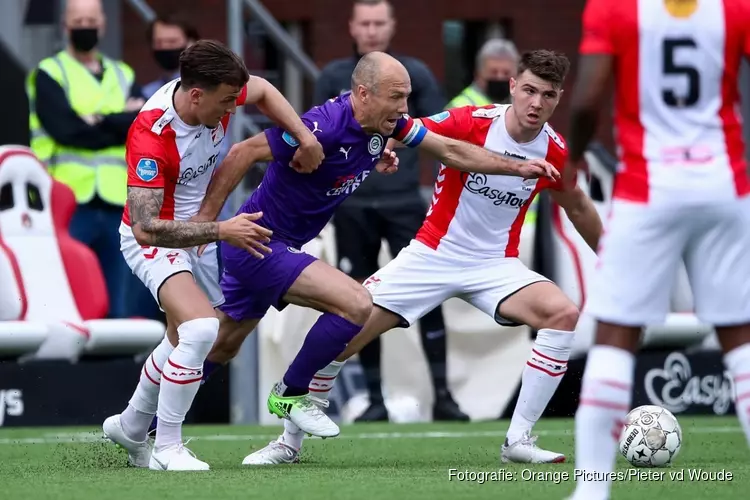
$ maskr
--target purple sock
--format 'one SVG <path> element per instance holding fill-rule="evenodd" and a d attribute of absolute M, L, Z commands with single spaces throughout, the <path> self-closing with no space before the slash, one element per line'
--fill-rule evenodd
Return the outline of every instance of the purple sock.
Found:
<path fill-rule="evenodd" d="M 220 363 L 213 362 L 208 359 L 204 361 L 203 368 L 203 374 L 201 382 L 202 386 L 214 372 L 224 365 Z"/>
<path fill-rule="evenodd" d="M 223 366 L 223 364 L 210 361 L 206 360 L 203 365 L 203 376 L 201 382 L 202 386 L 207 380 L 215 371 Z M 148 432 L 152 432 L 156 429 L 158 420 L 156 416 L 154 416 Z"/>
<path fill-rule="evenodd" d="M 329 313 L 325 313 L 317 321 L 309 331 L 301 348 L 283 378 L 283 382 L 286 386 L 284 396 L 291 396 L 307 394 L 309 385 L 316 372 L 335 360 L 337 356 L 345 350 L 346 346 L 361 330 L 362 326 L 354 324 L 339 316 Z"/>

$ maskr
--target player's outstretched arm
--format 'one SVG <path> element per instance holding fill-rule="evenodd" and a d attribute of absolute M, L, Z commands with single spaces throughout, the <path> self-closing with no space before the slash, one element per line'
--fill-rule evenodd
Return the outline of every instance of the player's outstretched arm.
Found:
<path fill-rule="evenodd" d="M 302 121 L 292 106 L 278 90 L 268 81 L 259 77 L 251 76 L 247 84 L 247 96 L 246 103 L 256 105 L 261 112 L 270 118 L 279 126 L 294 136 L 299 143 L 298 153 L 295 157 L 295 161 L 299 162 L 305 170 L 312 171 L 316 169 L 324 159 L 323 149 L 314 134 Z"/>
<path fill-rule="evenodd" d="M 563 208 L 576 229 L 590 247 L 596 252 L 603 229 L 602 221 L 592 201 L 583 191 L 580 187 L 576 186 L 571 189 L 557 190 L 549 190 L 551 196 L 554 201 Z"/>
<path fill-rule="evenodd" d="M 265 134 L 262 132 L 232 146 L 226 157 L 218 168 L 210 183 L 198 214 L 195 219 L 205 221 L 213 221 L 218 216 L 228 197 L 233 191 L 247 172 L 251 165 L 260 161 L 269 161 L 273 159 L 271 149 Z"/>
<path fill-rule="evenodd" d="M 194 222 L 167 220 L 160 219 L 159 215 L 164 201 L 164 188 L 149 188 L 128 186 L 127 190 L 131 224 L 134 235 L 139 244 L 144 245 L 171 248 L 186 248 L 219 240 L 219 224 L 215 222 Z"/>
<path fill-rule="evenodd" d="M 446 165 L 462 171 L 483 173 L 493 175 L 500 175 L 519 176 L 525 178 L 535 178 L 546 177 L 556 181 L 560 176 L 556 168 L 544 160 L 538 159 L 520 161 L 501 156 L 478 146 L 465 142 L 452 139 L 430 132 L 425 129 L 426 133 L 419 146 L 438 158 Z"/>
<path fill-rule="evenodd" d="M 159 218 L 164 196 L 164 188 L 148 188 L 128 186 L 128 204 L 132 229 L 137 242 L 142 245 L 172 248 L 188 248 L 222 240 L 246 250 L 258 258 L 264 258 L 262 253 L 271 253 L 270 249 L 263 244 L 270 241 L 271 231 L 252 222 L 262 217 L 262 213 L 252 214 L 240 214 L 227 221 L 219 222 L 204 222 L 165 220 Z"/>

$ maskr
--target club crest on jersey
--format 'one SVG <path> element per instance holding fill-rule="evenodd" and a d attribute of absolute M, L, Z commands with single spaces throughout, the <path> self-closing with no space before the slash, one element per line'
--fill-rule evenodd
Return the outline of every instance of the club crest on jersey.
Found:
<path fill-rule="evenodd" d="M 671 16 L 678 18 L 688 18 L 694 14 L 698 7 L 698 0 L 664 0 L 665 7 Z"/>
<path fill-rule="evenodd" d="M 440 123 L 444 121 L 450 117 L 450 112 L 448 111 L 443 111 L 443 112 L 436 114 L 433 115 L 427 118 L 429 119 L 435 123 Z"/>
<path fill-rule="evenodd" d="M 296 138 L 295 138 L 288 132 L 286 131 L 282 134 L 282 138 L 285 143 L 294 148 L 295 147 L 299 146 L 299 143 Z"/>
<path fill-rule="evenodd" d="M 223 124 L 219 123 L 217 127 L 211 129 L 211 136 L 213 147 L 219 145 L 222 141 L 225 135 Z"/>
<path fill-rule="evenodd" d="M 372 155 L 377 155 L 381 154 L 384 146 L 384 139 L 382 135 L 378 134 L 374 134 L 371 138 L 368 145 L 368 152 Z"/>
<path fill-rule="evenodd" d="M 141 158 L 138 162 L 136 166 L 136 173 L 139 178 L 145 182 L 149 182 L 153 180 L 157 176 L 158 172 L 158 168 L 157 163 L 154 159 L 145 158 Z"/>

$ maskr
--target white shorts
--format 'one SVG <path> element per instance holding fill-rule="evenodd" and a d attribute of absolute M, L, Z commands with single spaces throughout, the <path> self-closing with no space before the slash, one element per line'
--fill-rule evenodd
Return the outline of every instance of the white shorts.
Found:
<path fill-rule="evenodd" d="M 693 294 L 695 313 L 701 321 L 717 326 L 728 326 L 750 322 L 750 197 L 739 200 L 723 200 L 709 204 L 677 204 L 659 207 L 614 200 L 609 220 L 598 251 L 599 261 L 590 281 L 590 291 L 585 308 L 586 312 L 599 320 L 627 326 L 639 326 L 662 323 L 669 311 L 672 288 L 683 258 Z"/>
<path fill-rule="evenodd" d="M 136 240 L 129 225 L 121 223 L 120 230 L 121 252 L 132 271 L 148 288 L 157 302 L 159 303 L 158 293 L 160 288 L 169 277 L 181 272 L 190 272 L 193 276 L 195 281 L 207 296 L 214 308 L 224 303 L 224 298 L 219 283 L 219 259 L 215 242 L 209 245 L 201 256 L 197 256 L 197 246 L 188 250 L 157 247 L 142 247 Z"/>
<path fill-rule="evenodd" d="M 455 256 L 448 257 L 413 239 L 410 244 L 399 253 L 397 257 L 365 281 L 364 285 L 371 293 L 374 304 L 400 316 L 404 321 L 401 326 L 407 327 L 449 298 L 457 297 L 471 304 L 504 326 L 517 326 L 517 322 L 498 316 L 498 307 L 504 300 L 529 284 L 550 280 L 529 269 L 517 258 L 507 258 L 479 259 L 467 254 L 465 259 L 457 260 Z"/>

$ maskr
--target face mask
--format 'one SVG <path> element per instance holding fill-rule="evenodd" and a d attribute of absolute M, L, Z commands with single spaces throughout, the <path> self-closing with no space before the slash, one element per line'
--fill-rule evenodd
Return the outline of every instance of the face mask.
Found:
<path fill-rule="evenodd" d="M 69 36 L 70 41 L 76 51 L 83 52 L 88 52 L 98 45 L 98 30 L 95 28 L 77 28 L 70 30 Z"/>
<path fill-rule="evenodd" d="M 493 103 L 504 103 L 510 94 L 510 87 L 509 80 L 488 80 L 487 83 L 486 94 Z"/>
<path fill-rule="evenodd" d="M 179 67 L 179 58 L 184 48 L 177 48 L 179 49 L 155 50 L 153 52 L 154 58 L 159 66 L 166 71 L 172 72 L 177 70 Z"/>

